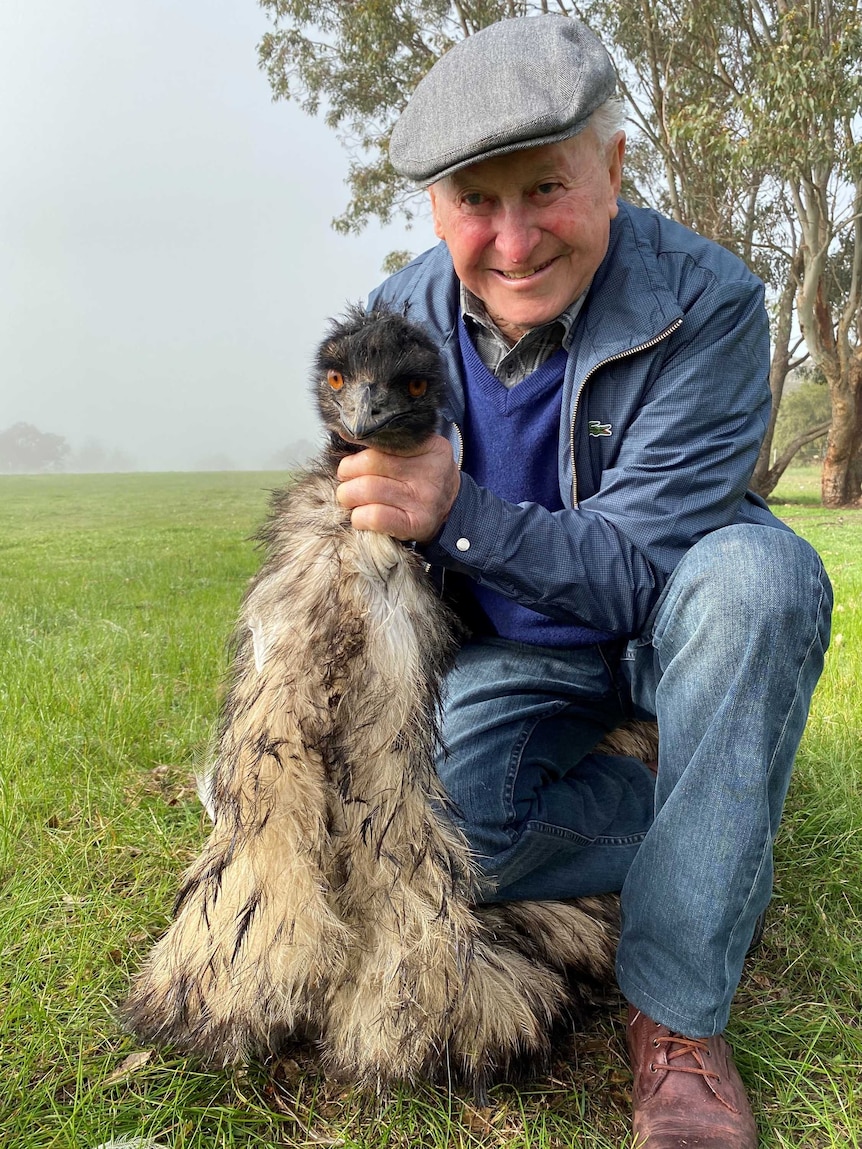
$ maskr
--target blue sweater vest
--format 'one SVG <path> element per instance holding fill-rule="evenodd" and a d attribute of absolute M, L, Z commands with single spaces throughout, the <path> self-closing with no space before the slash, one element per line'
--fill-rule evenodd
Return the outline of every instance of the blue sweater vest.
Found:
<path fill-rule="evenodd" d="M 562 348 L 512 389 L 508 389 L 484 366 L 461 320 L 459 330 L 461 353 L 466 378 L 466 402 L 463 469 L 481 486 L 510 503 L 535 502 L 552 511 L 562 510 L 556 464 L 561 412 L 562 384 L 567 354 Z M 504 638 L 534 645 L 569 648 L 581 647 L 610 639 L 612 635 L 570 623 L 556 621 L 503 596 L 489 588 L 471 581 L 470 593 L 488 621 L 490 632 Z"/>

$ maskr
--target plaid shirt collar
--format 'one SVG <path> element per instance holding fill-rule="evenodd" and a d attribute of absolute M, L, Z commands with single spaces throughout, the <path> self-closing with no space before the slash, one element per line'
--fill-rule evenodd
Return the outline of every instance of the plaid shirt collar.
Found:
<path fill-rule="evenodd" d="M 511 388 L 535 371 L 562 346 L 568 351 L 571 342 L 574 325 L 584 303 L 586 291 L 556 318 L 527 332 L 513 346 L 494 323 L 481 300 L 461 284 L 460 289 L 461 311 L 477 352 L 485 365 L 506 387 Z"/>

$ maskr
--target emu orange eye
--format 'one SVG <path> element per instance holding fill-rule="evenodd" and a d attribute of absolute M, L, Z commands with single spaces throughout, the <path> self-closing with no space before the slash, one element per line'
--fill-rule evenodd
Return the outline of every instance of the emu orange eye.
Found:
<path fill-rule="evenodd" d="M 411 396 L 415 398 L 423 397 L 427 390 L 427 381 L 423 379 L 414 379 L 409 381 L 408 386 L 408 391 Z"/>
<path fill-rule="evenodd" d="M 343 388 L 344 384 L 344 380 L 343 376 L 340 372 L 333 370 L 329 370 L 327 374 L 327 379 L 329 384 L 332 389 L 337 391 Z"/>

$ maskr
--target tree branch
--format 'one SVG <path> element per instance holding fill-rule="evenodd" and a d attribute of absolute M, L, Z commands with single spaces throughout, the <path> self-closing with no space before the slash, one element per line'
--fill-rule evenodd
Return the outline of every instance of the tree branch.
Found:
<path fill-rule="evenodd" d="M 804 446 L 827 434 L 832 424 L 832 420 L 828 419 L 794 438 L 784 450 L 773 465 L 773 469 L 779 468 L 783 471 L 798 451 Z"/>
<path fill-rule="evenodd" d="M 799 450 L 808 443 L 812 442 L 826 434 L 831 426 L 831 420 L 817 426 L 797 437 L 788 445 L 770 468 L 763 475 L 759 482 L 753 485 L 753 489 L 764 498 L 771 494 L 786 469 Z"/>
<path fill-rule="evenodd" d="M 469 37 L 471 33 L 467 21 L 466 14 L 459 0 L 453 0 L 453 6 L 459 18 L 460 25 L 464 38 Z"/>

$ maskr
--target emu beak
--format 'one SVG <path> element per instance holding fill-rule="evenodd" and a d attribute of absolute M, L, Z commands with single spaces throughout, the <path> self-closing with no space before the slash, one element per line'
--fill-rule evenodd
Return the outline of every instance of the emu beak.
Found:
<path fill-rule="evenodd" d="M 350 396 L 346 396 L 341 405 L 340 420 L 353 441 L 362 441 L 370 437 L 397 417 L 398 413 L 389 412 L 382 414 L 379 407 L 375 407 L 372 395 L 372 384 L 366 384 L 354 389 Z"/>

